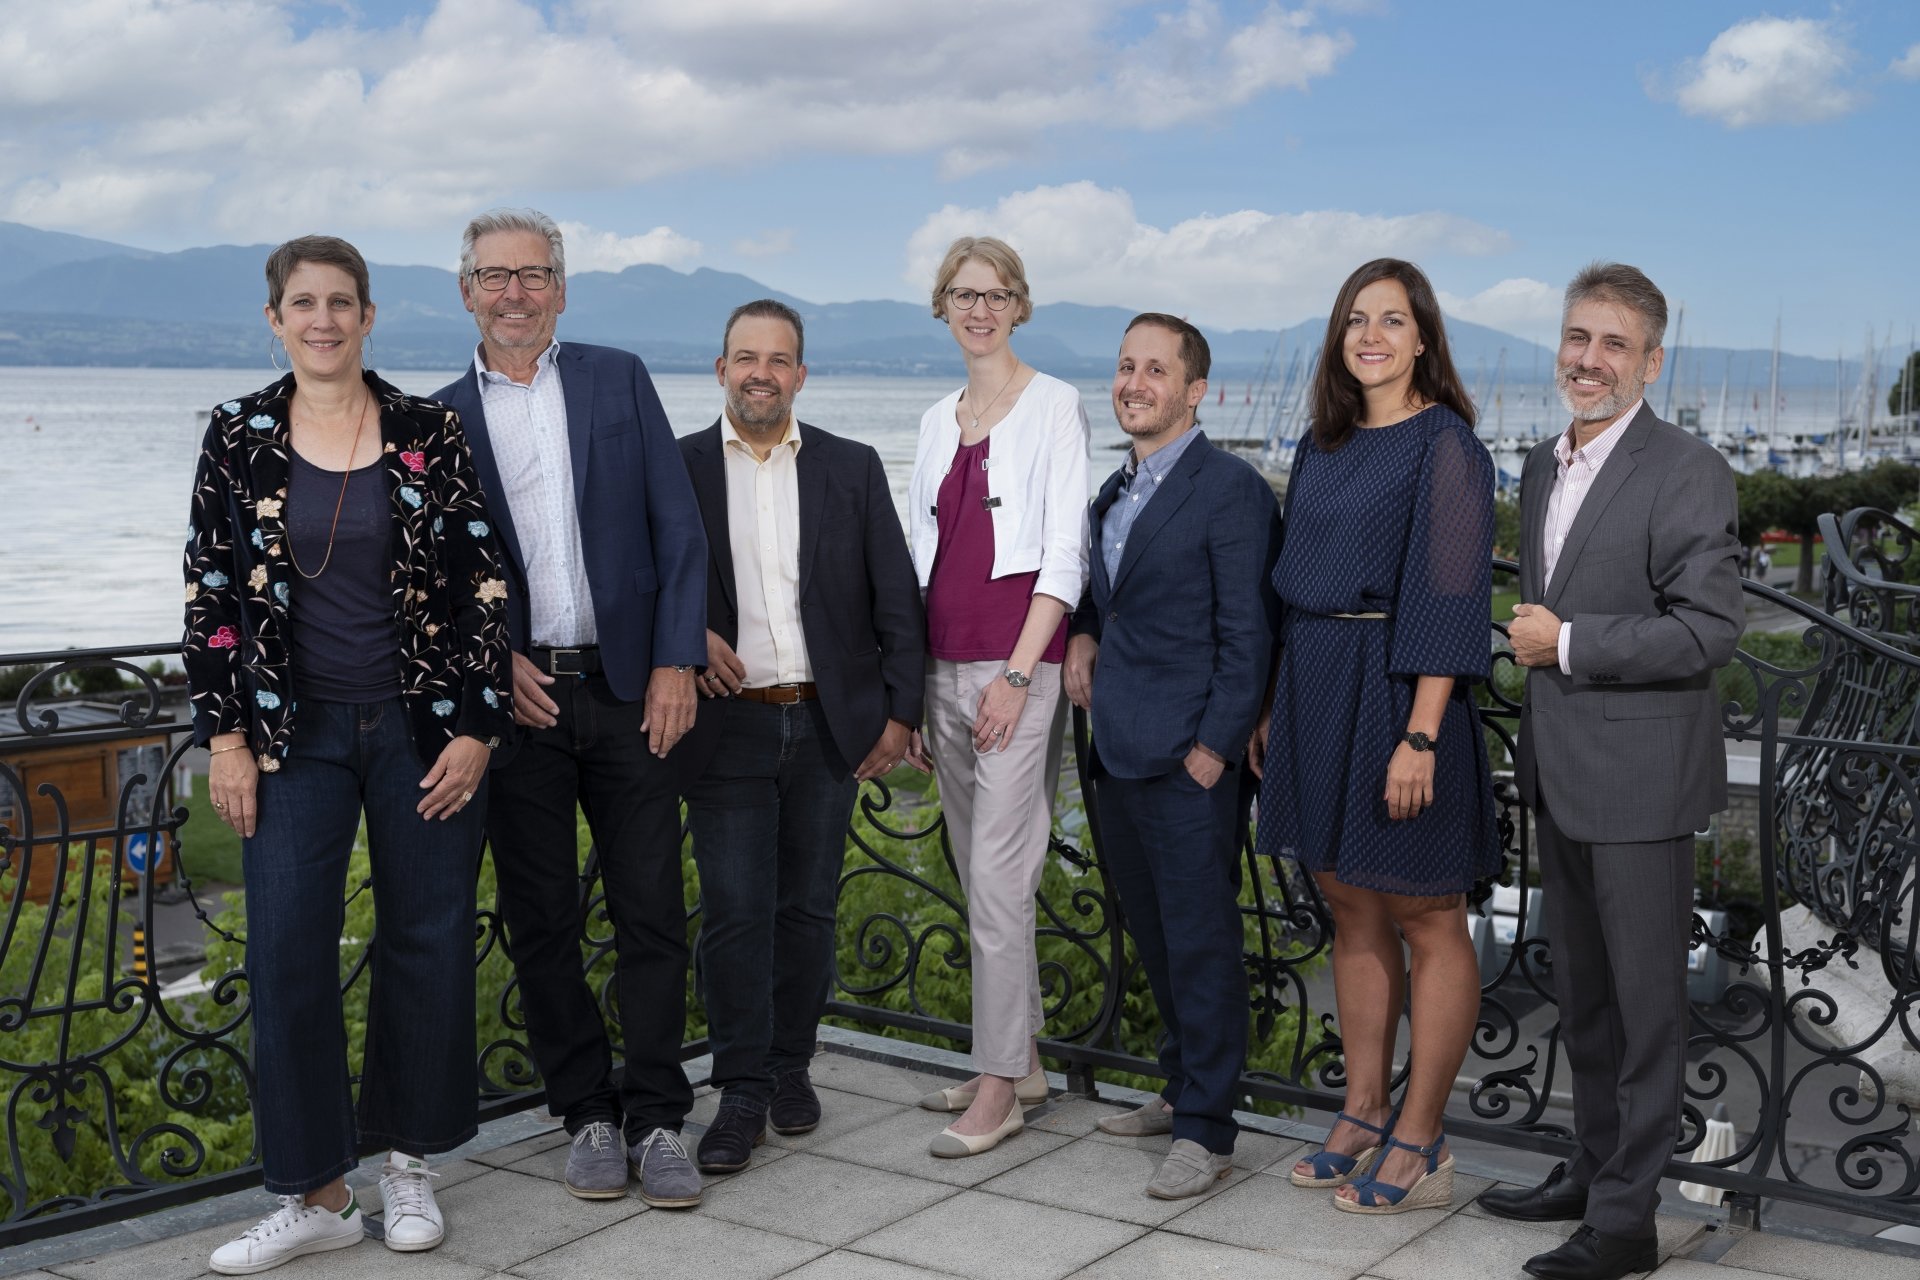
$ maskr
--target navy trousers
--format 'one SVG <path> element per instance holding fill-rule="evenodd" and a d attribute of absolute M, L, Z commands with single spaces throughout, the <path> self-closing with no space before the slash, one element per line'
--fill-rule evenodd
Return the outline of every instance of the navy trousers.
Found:
<path fill-rule="evenodd" d="M 1204 789 L 1182 768 L 1147 780 L 1100 776 L 1095 784 L 1102 848 L 1139 958 L 1145 969 L 1165 1028 L 1158 1057 L 1168 1082 L 1162 1096 L 1174 1107 L 1173 1134 L 1221 1154 L 1233 1152 L 1238 1128 L 1233 1116 L 1248 1040 L 1248 992 L 1237 898 L 1241 773 L 1230 769 L 1212 789 Z"/>

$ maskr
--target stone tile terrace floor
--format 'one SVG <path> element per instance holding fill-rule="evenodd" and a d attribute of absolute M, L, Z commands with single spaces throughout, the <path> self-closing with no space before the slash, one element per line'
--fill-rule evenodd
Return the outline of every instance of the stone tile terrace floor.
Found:
<path fill-rule="evenodd" d="M 1167 1204 L 1143 1194 L 1168 1140 L 1119 1140 L 1098 1132 L 1094 1119 L 1130 1102 L 1060 1097 L 1028 1113 L 1029 1130 L 985 1156 L 946 1162 L 924 1153 L 941 1120 L 913 1105 L 921 1094 L 966 1073 L 960 1056 L 831 1030 L 813 1073 L 826 1110 L 819 1130 L 793 1139 L 771 1135 L 746 1172 L 710 1179 L 697 1211 L 651 1210 L 632 1195 L 618 1202 L 577 1201 L 560 1186 L 566 1134 L 541 1112 L 490 1123 L 470 1146 L 438 1161 L 437 1191 L 450 1225 L 446 1242 L 430 1254 L 398 1255 L 370 1239 L 351 1249 L 298 1259 L 272 1273 L 287 1280 L 483 1280 L 492 1277 L 853 1280 L 949 1275 L 977 1280 L 1053 1280 L 1060 1277 L 1283 1277 L 1287 1280 L 1441 1280 L 1521 1277 L 1520 1262 L 1569 1233 L 1571 1224 L 1520 1225 L 1485 1216 L 1470 1201 L 1494 1180 L 1532 1181 L 1548 1161 L 1459 1143 L 1453 1207 L 1371 1219 L 1336 1212 L 1327 1194 L 1296 1190 L 1284 1174 L 1322 1129 L 1249 1116 L 1230 1179 L 1199 1200 Z M 1660 1280 L 1833 1280 L 1913 1280 L 1920 1275 L 1920 1247 L 1854 1237 L 1744 1233 L 1727 1227 L 1724 1216 L 1669 1193 L 1660 1222 Z M 198 1280 L 211 1249 L 263 1214 L 272 1201 L 255 1190 L 0 1252 L 0 1275 L 71 1280 Z M 376 1160 L 354 1177 L 369 1213 L 378 1210 Z M 702 1090 L 688 1132 L 712 1116 L 718 1095 Z M 905 1052 L 921 1070 L 862 1055 Z"/>

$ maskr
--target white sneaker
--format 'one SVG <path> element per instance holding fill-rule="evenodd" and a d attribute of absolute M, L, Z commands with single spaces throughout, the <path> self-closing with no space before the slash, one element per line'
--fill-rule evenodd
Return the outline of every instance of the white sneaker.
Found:
<path fill-rule="evenodd" d="M 430 1250 L 442 1242 L 445 1235 L 444 1220 L 427 1179 L 438 1177 L 422 1159 L 393 1151 L 383 1168 L 380 1186 L 383 1202 L 384 1240 L 389 1249 L 406 1252 Z"/>
<path fill-rule="evenodd" d="M 351 1193 L 347 1208 L 336 1212 L 317 1205 L 307 1204 L 301 1195 L 280 1196 L 281 1208 L 237 1238 L 214 1251 L 209 1264 L 213 1271 L 228 1275 L 247 1275 L 269 1270 L 297 1256 L 348 1247 L 358 1243 L 364 1234 L 364 1222 L 358 1203 Z"/>

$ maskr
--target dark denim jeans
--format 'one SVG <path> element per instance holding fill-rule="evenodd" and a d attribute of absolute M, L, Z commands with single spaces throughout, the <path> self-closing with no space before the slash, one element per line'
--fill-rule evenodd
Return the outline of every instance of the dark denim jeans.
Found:
<path fill-rule="evenodd" d="M 366 705 L 302 699 L 288 756 L 279 772 L 259 775 L 257 832 L 243 844 L 248 973 L 253 1003 L 256 1128 L 269 1192 L 302 1195 L 356 1167 L 358 1155 L 341 998 L 339 956 L 349 858 L 362 815 L 367 827 L 377 924 L 371 947 L 368 1015 L 358 1108 L 359 1140 L 420 1155 L 450 1150 L 475 1135 L 478 1088 L 475 1047 L 475 877 L 479 858 L 484 791 L 449 821 L 426 821 L 416 811 L 428 766 L 416 752 L 405 705 L 397 698 Z"/>
<path fill-rule="evenodd" d="M 831 987 L 838 880 L 858 783 L 832 744 L 817 700 L 785 706 L 728 700 L 721 737 L 709 765 L 687 794 L 703 910 L 699 947 L 701 989 L 708 1011 L 713 1083 L 732 1097 L 767 1104 L 775 1072 L 807 1065 L 813 1054 L 819 1018 Z"/>
<path fill-rule="evenodd" d="M 679 1132 L 693 1099 L 681 1063 L 688 959 L 678 799 L 671 767 L 648 750 L 644 704 L 617 699 L 601 675 L 561 677 L 546 690 L 560 709 L 555 726 L 526 732 L 515 753 L 494 771 L 487 822 L 504 920 L 530 1046 L 546 1085 L 549 1108 L 574 1135 L 593 1120 L 622 1125 L 628 1142 L 640 1141 L 656 1126 Z M 583 811 L 599 854 L 605 907 L 615 940 L 615 987 L 624 1066 L 616 1086 L 606 1019 L 582 968 L 583 918 L 577 844 L 576 806 Z"/>

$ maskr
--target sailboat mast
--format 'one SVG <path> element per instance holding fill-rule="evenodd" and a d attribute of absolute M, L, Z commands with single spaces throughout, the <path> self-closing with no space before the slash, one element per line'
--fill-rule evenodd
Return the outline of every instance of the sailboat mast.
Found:
<path fill-rule="evenodd" d="M 1666 389 L 1661 417 L 1669 422 L 1673 421 L 1672 407 L 1675 389 L 1679 380 L 1684 353 L 1683 339 L 1685 306 L 1683 301 L 1677 305 L 1674 342 L 1675 359 Z"/>
<path fill-rule="evenodd" d="M 1768 464 L 1774 466 L 1774 456 L 1777 445 L 1778 407 L 1778 379 L 1781 320 L 1777 313 L 1771 354 L 1768 413 Z"/>
<path fill-rule="evenodd" d="M 1724 445 L 1728 440 L 1726 428 L 1728 397 L 1732 356 L 1730 351 L 1727 357 L 1719 399 L 1715 432 L 1715 443 Z"/>

